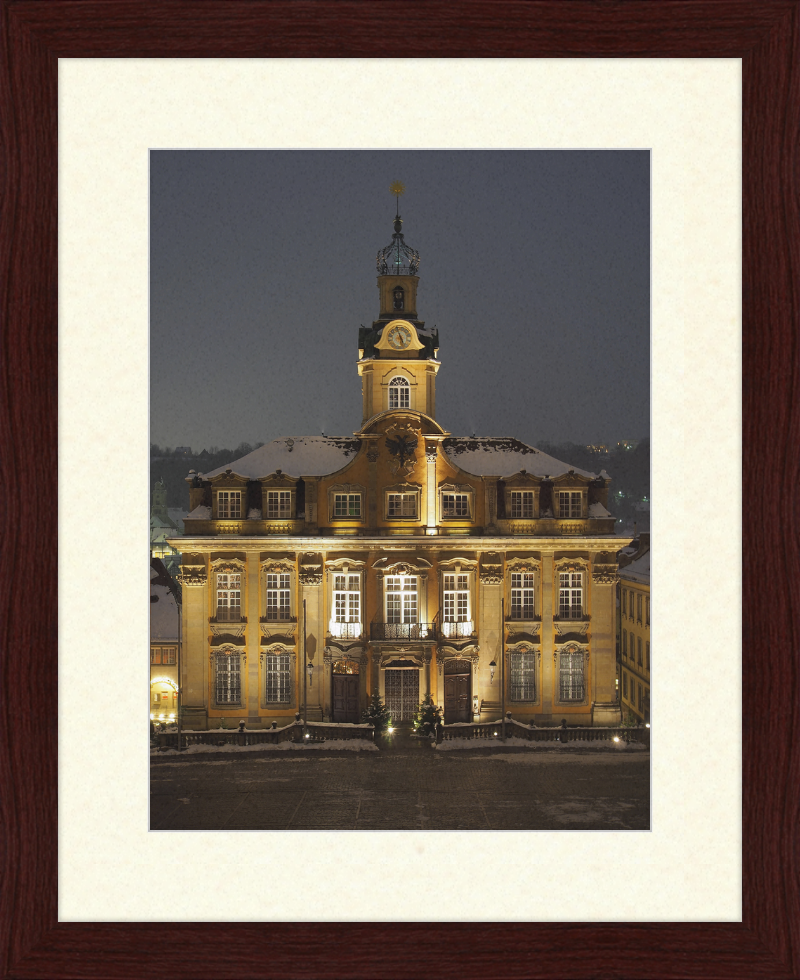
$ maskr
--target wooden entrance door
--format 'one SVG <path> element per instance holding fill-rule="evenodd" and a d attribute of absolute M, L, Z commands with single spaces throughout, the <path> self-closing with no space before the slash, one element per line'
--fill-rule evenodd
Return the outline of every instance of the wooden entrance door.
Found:
<path fill-rule="evenodd" d="M 465 661 L 449 661 L 444 668 L 444 720 L 446 724 L 457 722 L 471 722 L 470 689 L 470 664 Z"/>
<path fill-rule="evenodd" d="M 419 706 L 419 669 L 395 669 L 387 668 L 385 672 L 385 704 L 390 712 L 393 721 L 412 720 Z"/>
<path fill-rule="evenodd" d="M 356 662 L 344 660 L 334 663 L 332 673 L 332 700 L 333 722 L 359 723 L 360 719 L 359 690 L 359 668 Z"/>

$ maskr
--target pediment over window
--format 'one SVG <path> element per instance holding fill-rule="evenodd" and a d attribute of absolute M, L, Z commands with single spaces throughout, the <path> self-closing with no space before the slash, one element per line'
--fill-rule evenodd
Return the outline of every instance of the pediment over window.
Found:
<path fill-rule="evenodd" d="M 475 489 L 471 484 L 458 484 L 451 482 L 441 482 L 438 488 L 440 492 L 457 493 L 474 493 Z"/>
<path fill-rule="evenodd" d="M 560 572 L 566 572 L 570 571 L 579 572 L 588 570 L 589 563 L 587 559 L 580 557 L 565 556 L 554 559 L 554 565 L 555 569 Z"/>
<path fill-rule="evenodd" d="M 532 556 L 528 557 L 521 556 L 508 559 L 506 563 L 507 570 L 510 572 L 522 573 L 527 572 L 538 572 L 541 567 L 541 562 L 540 558 Z"/>
<path fill-rule="evenodd" d="M 227 469 L 225 472 L 209 478 L 209 482 L 214 490 L 229 488 L 240 489 L 245 488 L 248 482 L 247 478 L 234 473 L 231 469 Z"/>
<path fill-rule="evenodd" d="M 363 561 L 345 557 L 343 558 L 325 560 L 325 566 L 327 570 L 331 570 L 342 571 L 346 573 L 349 571 L 357 572 L 362 570 L 367 564 Z"/>
<path fill-rule="evenodd" d="M 260 478 L 259 483 L 264 487 L 272 489 L 277 488 L 294 489 L 299 480 L 288 476 L 280 470 L 278 470 L 273 473 L 265 477 Z"/>
<path fill-rule="evenodd" d="M 384 487 L 384 492 L 391 493 L 419 493 L 421 489 L 421 484 L 403 483 Z"/>
<path fill-rule="evenodd" d="M 358 484 L 336 484 L 328 488 L 328 493 L 365 493 L 367 489 L 363 486 Z"/>
<path fill-rule="evenodd" d="M 538 489 L 542 482 L 542 478 L 529 473 L 524 469 L 509 477 L 505 477 L 504 481 L 506 488 L 519 489 L 523 488 L 528 489 Z"/>
<path fill-rule="evenodd" d="M 213 573 L 225 573 L 240 574 L 244 573 L 245 567 L 245 562 L 237 558 L 218 558 L 211 561 L 211 565 Z"/>
<path fill-rule="evenodd" d="M 477 560 L 464 557 L 458 556 L 439 561 L 438 565 L 440 569 L 451 571 L 460 566 L 463 570 L 475 570 L 478 565 Z"/>
<path fill-rule="evenodd" d="M 565 489 L 569 488 L 582 489 L 594 481 L 593 477 L 584 476 L 571 470 L 567 473 L 556 477 L 551 478 L 552 485 L 558 489 Z"/>
<path fill-rule="evenodd" d="M 384 557 L 375 562 L 373 566 L 374 569 L 390 574 L 417 574 L 422 572 L 426 572 L 432 568 L 432 564 L 423 558 L 415 557 L 410 560 L 398 560 L 391 557 Z"/>

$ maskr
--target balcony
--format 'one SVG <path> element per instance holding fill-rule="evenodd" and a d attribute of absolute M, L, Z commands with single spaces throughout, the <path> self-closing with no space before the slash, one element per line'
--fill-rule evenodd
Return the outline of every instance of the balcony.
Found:
<path fill-rule="evenodd" d="M 211 618 L 211 623 L 234 623 L 247 622 L 242 616 L 240 607 L 217 607 L 215 616 Z"/>
<path fill-rule="evenodd" d="M 375 641 L 400 640 L 424 640 L 431 641 L 436 639 L 437 630 L 435 623 L 382 623 L 372 622 L 370 626 L 370 640 Z"/>
<path fill-rule="evenodd" d="M 442 622 L 440 628 L 440 633 L 442 638 L 466 638 L 475 634 L 475 626 L 474 621 L 470 620 L 457 622 Z"/>
<path fill-rule="evenodd" d="M 334 638 L 351 639 L 357 639 L 362 636 L 363 628 L 362 624 L 359 622 L 346 623 L 331 621 L 328 628 L 329 635 Z"/>

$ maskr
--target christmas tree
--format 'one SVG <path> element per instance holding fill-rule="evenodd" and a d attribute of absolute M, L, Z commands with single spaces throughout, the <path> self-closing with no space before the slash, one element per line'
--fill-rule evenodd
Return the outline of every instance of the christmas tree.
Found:
<path fill-rule="evenodd" d="M 362 716 L 362 722 L 372 724 L 375 730 L 375 735 L 380 734 L 391 724 L 391 717 L 389 711 L 378 694 L 374 694 L 369 697 L 367 706 Z"/>
<path fill-rule="evenodd" d="M 442 723 L 442 709 L 434 703 L 430 695 L 426 695 L 417 712 L 414 717 L 414 724 L 415 730 L 418 735 L 427 736 L 435 735 L 436 731 L 436 726 Z"/>

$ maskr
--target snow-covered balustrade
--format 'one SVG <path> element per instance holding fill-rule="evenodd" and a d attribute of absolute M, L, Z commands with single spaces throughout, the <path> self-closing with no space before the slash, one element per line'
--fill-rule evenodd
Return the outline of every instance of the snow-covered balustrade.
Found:
<path fill-rule="evenodd" d="M 615 727 L 535 727 L 507 718 L 505 724 L 505 734 L 507 738 L 514 738 L 537 742 L 590 742 L 605 741 L 640 742 L 650 747 L 650 728 Z M 447 741 L 455 739 L 502 739 L 503 729 L 502 719 L 494 722 L 468 723 L 457 723 L 440 726 L 437 741 Z"/>
<path fill-rule="evenodd" d="M 263 744 L 276 744 L 287 741 L 304 742 L 304 726 L 302 721 L 294 721 L 285 727 L 259 730 L 218 729 L 200 732 L 194 731 L 182 731 L 181 736 L 181 745 L 245 746 Z M 359 739 L 373 742 L 374 728 L 371 724 L 354 724 L 309 722 L 305 727 L 310 739 L 329 741 Z M 155 737 L 159 747 L 177 748 L 178 732 L 158 733 Z"/>

